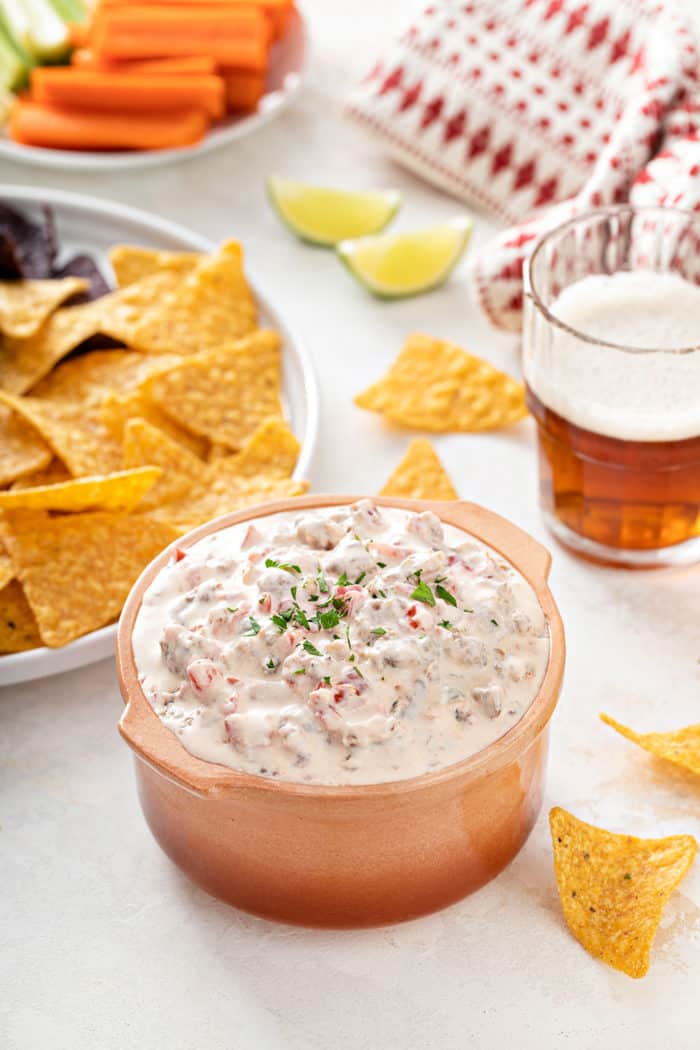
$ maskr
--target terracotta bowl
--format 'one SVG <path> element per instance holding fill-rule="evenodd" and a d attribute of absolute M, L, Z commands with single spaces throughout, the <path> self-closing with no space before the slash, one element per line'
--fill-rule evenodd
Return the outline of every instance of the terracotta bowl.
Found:
<path fill-rule="evenodd" d="M 168 549 L 152 562 L 134 586 L 121 617 L 117 646 L 119 679 L 126 706 L 119 732 L 134 752 L 139 795 L 145 817 L 158 843 L 187 876 L 213 895 L 248 912 L 289 923 L 329 927 L 356 927 L 399 922 L 439 909 L 471 893 L 497 875 L 521 849 L 536 819 L 542 802 L 549 721 L 558 699 L 566 657 L 562 621 L 546 582 L 551 559 L 548 551 L 510 522 L 472 503 L 378 499 L 377 504 L 421 511 L 428 510 L 501 552 L 533 586 L 548 620 L 551 641 L 549 661 L 539 694 L 522 719 L 497 741 L 470 758 L 439 771 L 396 782 L 372 785 L 328 786 L 278 782 L 204 761 L 189 754 L 153 711 L 140 688 L 132 647 L 132 632 L 144 592 L 169 557 Z M 222 517 L 188 534 L 177 546 L 189 546 L 206 535 L 239 522 L 289 510 L 351 503 L 359 497 L 315 495 L 271 504 Z"/>

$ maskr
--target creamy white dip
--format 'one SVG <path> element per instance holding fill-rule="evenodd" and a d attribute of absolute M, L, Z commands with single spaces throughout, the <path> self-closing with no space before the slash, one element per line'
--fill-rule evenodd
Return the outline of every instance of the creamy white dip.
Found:
<path fill-rule="evenodd" d="M 352 505 L 275 514 L 217 532 L 175 555 L 147 589 L 134 627 L 133 647 L 142 689 L 160 718 L 189 752 L 208 761 L 279 780 L 335 785 L 376 783 L 412 777 L 456 763 L 489 745 L 520 720 L 538 692 L 548 660 L 549 638 L 546 620 L 533 589 L 504 558 L 464 532 L 442 523 L 434 514 L 380 507 L 367 499 Z"/>

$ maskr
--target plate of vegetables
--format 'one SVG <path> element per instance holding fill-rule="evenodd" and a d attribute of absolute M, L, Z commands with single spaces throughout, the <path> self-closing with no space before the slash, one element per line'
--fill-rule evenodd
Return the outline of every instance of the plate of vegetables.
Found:
<path fill-rule="evenodd" d="M 97 170 L 153 166 L 204 153 L 246 135 L 278 114 L 295 97 L 309 60 L 305 21 L 291 0 L 8 0 L 0 0 L 0 95 L 5 128 L 0 140 L 0 157 L 50 168 Z"/>

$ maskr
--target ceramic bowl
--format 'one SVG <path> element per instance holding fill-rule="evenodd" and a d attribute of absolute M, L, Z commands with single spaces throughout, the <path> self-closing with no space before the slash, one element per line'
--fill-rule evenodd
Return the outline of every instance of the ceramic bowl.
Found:
<path fill-rule="evenodd" d="M 429 510 L 497 550 L 532 584 L 546 616 L 550 634 L 550 657 L 538 695 L 521 720 L 486 749 L 454 765 L 410 779 L 372 785 L 331 786 L 279 782 L 194 758 L 155 714 L 140 687 L 132 647 L 132 632 L 144 592 L 171 555 L 167 549 L 150 564 L 133 588 L 120 620 L 117 647 L 118 671 L 125 705 L 119 729 L 134 754 L 139 797 L 147 823 L 160 846 L 190 879 L 215 896 L 248 912 L 289 923 L 328 927 L 353 927 L 395 923 L 439 909 L 469 894 L 493 878 L 513 859 L 525 842 L 541 807 L 546 763 L 549 721 L 557 702 L 564 669 L 565 645 L 562 621 L 546 582 L 551 559 L 547 550 L 510 522 L 474 504 L 377 498 L 376 503 L 416 511 Z M 346 504 L 362 497 L 314 495 L 248 509 L 209 522 L 177 542 L 184 548 L 214 531 L 282 511 Z"/>

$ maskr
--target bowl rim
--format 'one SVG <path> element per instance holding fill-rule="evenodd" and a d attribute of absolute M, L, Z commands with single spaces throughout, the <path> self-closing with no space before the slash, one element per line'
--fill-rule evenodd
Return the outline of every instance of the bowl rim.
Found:
<path fill-rule="evenodd" d="M 388 497 L 339 494 L 312 494 L 249 507 L 214 519 L 176 539 L 148 564 L 132 587 L 119 620 L 116 645 L 117 671 L 125 707 L 119 722 L 119 733 L 138 758 L 169 780 L 199 797 L 220 799 L 252 792 L 284 797 L 348 800 L 395 796 L 457 780 L 461 783 L 491 774 L 522 754 L 548 724 L 558 701 L 564 670 L 566 647 L 562 618 L 547 583 L 551 560 L 551 552 L 518 526 L 480 505 L 461 500 L 449 501 L 415 500 Z M 347 505 L 362 499 L 371 499 L 378 505 L 419 512 L 430 510 L 440 518 L 491 547 L 517 569 L 532 586 L 547 619 L 550 642 L 549 657 L 539 691 L 522 717 L 503 735 L 475 754 L 438 770 L 399 780 L 365 784 L 334 785 L 275 780 L 207 761 L 191 754 L 153 710 L 139 683 L 131 635 L 146 589 L 177 548 L 187 548 L 210 534 L 241 523 L 288 511 Z"/>

